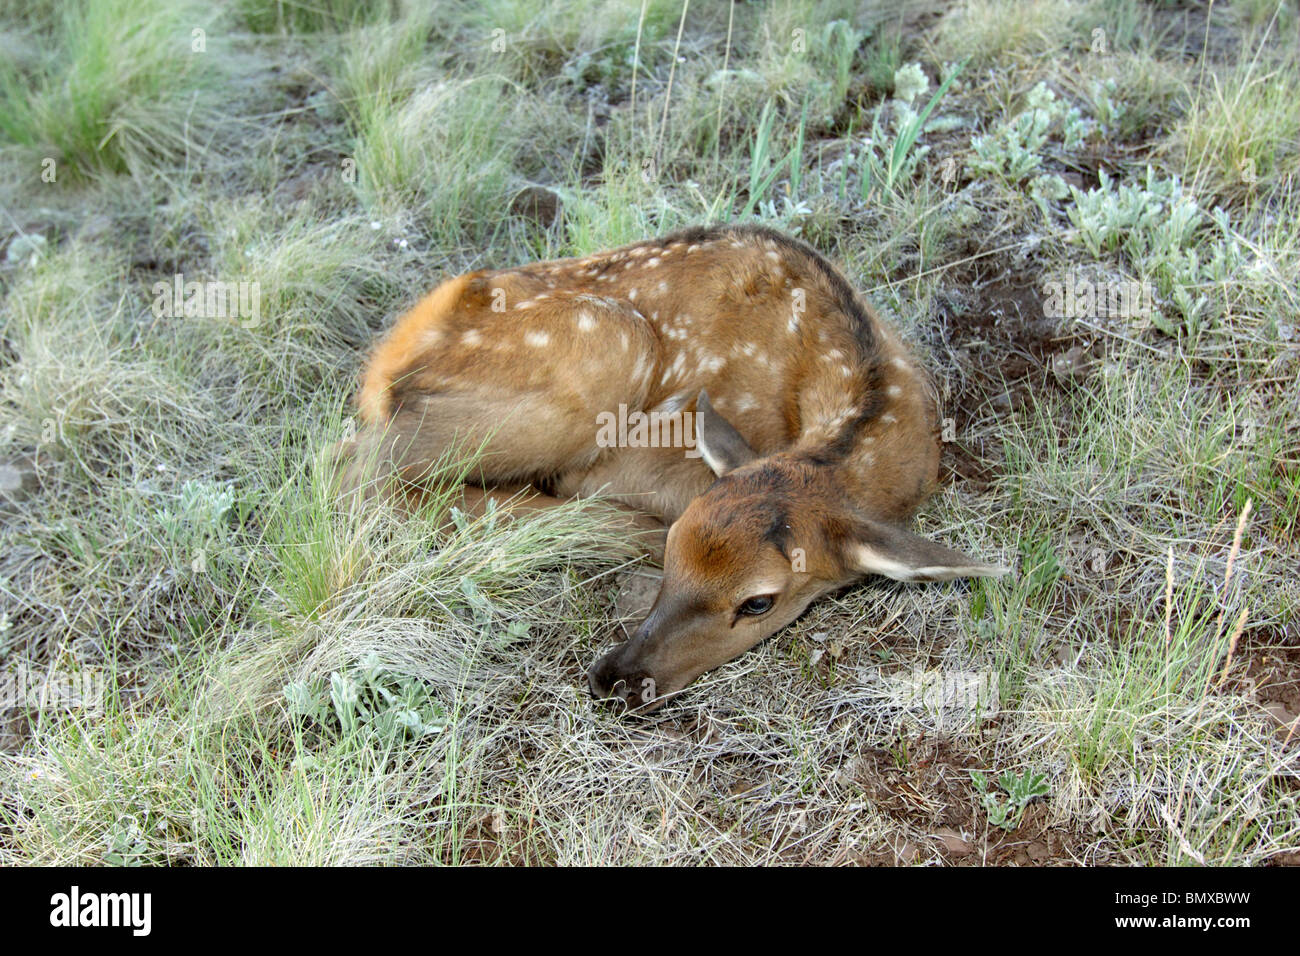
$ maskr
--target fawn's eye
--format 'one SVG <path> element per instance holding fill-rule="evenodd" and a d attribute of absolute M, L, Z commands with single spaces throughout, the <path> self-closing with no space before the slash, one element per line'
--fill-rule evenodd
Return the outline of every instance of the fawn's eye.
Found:
<path fill-rule="evenodd" d="M 750 598 L 743 603 L 738 609 L 738 615 L 753 616 L 760 616 L 768 612 L 774 604 L 774 596 L 770 595 L 763 595 Z"/>

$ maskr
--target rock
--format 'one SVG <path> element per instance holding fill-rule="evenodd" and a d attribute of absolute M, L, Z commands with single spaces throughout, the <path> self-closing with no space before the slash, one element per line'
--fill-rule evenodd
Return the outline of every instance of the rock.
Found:
<path fill-rule="evenodd" d="M 1085 349 L 1076 346 L 1066 351 L 1055 355 L 1050 359 L 1050 369 L 1053 375 L 1059 383 L 1066 386 L 1079 384 L 1087 379 L 1092 364 Z"/>
<path fill-rule="evenodd" d="M 34 468 L 29 461 L 0 462 L 0 501 L 16 502 L 29 496 L 39 486 L 38 477 Z"/>
<path fill-rule="evenodd" d="M 898 863 L 906 865 L 913 863 L 916 859 L 919 853 L 919 848 L 914 844 L 909 841 L 904 841 L 901 847 L 895 847 L 895 853 Z"/>
<path fill-rule="evenodd" d="M 47 247 L 47 241 L 44 236 L 36 233 L 26 233 L 14 237 L 11 241 L 6 252 L 6 263 L 15 264 L 22 262 L 33 264 L 45 251 Z"/>
<path fill-rule="evenodd" d="M 1300 716 L 1291 713 L 1283 702 L 1274 702 L 1264 706 L 1263 709 L 1268 716 L 1271 724 L 1276 731 L 1284 734 L 1290 732 L 1291 726 Z"/>
<path fill-rule="evenodd" d="M 562 215 L 563 203 L 560 196 L 552 190 L 539 186 L 529 186 L 518 192 L 511 203 L 510 210 L 511 214 L 531 221 L 538 225 L 548 228 L 556 223 Z"/>
<path fill-rule="evenodd" d="M 943 828 L 934 834 L 935 838 L 939 839 L 946 851 L 952 856 L 963 857 L 969 855 L 973 849 L 972 845 L 957 831 L 951 828 Z"/>

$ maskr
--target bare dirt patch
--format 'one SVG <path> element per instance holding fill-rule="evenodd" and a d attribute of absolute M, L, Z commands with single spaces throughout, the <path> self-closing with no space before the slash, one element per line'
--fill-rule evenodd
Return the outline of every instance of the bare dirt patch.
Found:
<path fill-rule="evenodd" d="M 956 866 L 1003 865 L 1070 865 L 1084 860 L 1089 842 L 1082 835 L 1049 823 L 1050 814 L 1045 804 L 1030 804 L 1016 829 L 1008 831 L 989 826 L 969 771 L 985 769 L 985 764 L 971 753 L 963 752 L 951 741 L 921 736 L 894 750 L 870 749 L 857 758 L 855 779 L 880 811 L 901 823 L 901 828 L 915 835 L 899 844 L 864 853 L 856 862 L 869 865 L 895 865 L 923 860 L 936 850 L 942 862 Z"/>

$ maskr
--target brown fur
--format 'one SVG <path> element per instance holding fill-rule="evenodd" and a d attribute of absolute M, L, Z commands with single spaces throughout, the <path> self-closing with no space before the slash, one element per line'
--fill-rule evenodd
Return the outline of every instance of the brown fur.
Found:
<path fill-rule="evenodd" d="M 728 226 L 696 229 L 586 257 L 465 275 L 445 282 L 400 319 L 370 357 L 358 401 L 363 426 L 346 479 L 352 489 L 367 486 L 372 476 L 361 461 L 389 462 L 408 484 L 419 484 L 450 451 L 480 449 L 484 486 L 532 484 L 560 498 L 603 494 L 631 511 L 671 526 L 660 602 L 693 621 L 712 606 L 712 628 L 677 622 L 647 643 L 658 646 L 592 680 L 602 694 L 621 673 L 653 666 L 672 691 L 774 628 L 742 628 L 731 612 L 758 578 L 783 589 L 782 614 L 767 617 L 768 623 L 797 614 L 818 594 L 864 572 L 859 560 L 907 574 L 889 555 L 896 544 L 915 566 L 956 558 L 898 538 L 866 546 L 913 512 L 934 485 L 938 461 L 937 420 L 929 382 L 895 337 L 824 258 L 802 243 L 761 227 Z M 623 405 L 630 412 L 698 413 L 705 458 L 688 457 L 680 447 L 599 447 L 596 418 Z M 729 448 L 747 463 L 715 483 L 715 472 Z M 796 588 L 789 570 L 793 548 L 807 559 Z M 674 616 L 657 604 L 646 624 Z"/>
<path fill-rule="evenodd" d="M 358 401 L 363 422 L 373 431 L 391 431 L 413 476 L 456 439 L 474 446 L 500 425 L 499 438 L 488 439 L 486 473 L 492 481 L 547 481 L 565 496 L 588 494 L 611 484 L 614 497 L 671 522 L 713 479 L 704 466 L 674 449 L 596 448 L 595 417 L 622 404 L 647 412 L 674 401 L 687 413 L 702 388 L 756 450 L 765 454 L 796 448 L 821 457 L 848 458 L 875 443 L 874 461 L 852 470 L 855 500 L 885 518 L 905 519 L 924 498 L 935 478 L 938 460 L 935 415 L 922 374 L 874 313 L 855 300 L 857 314 L 843 311 L 835 282 L 848 286 L 812 249 L 765 229 L 729 227 L 670 236 L 587 257 L 462 276 L 444 283 L 401 318 L 371 355 Z M 791 332 L 796 289 L 803 290 L 803 308 Z M 638 361 L 646 374 L 634 377 Z"/>

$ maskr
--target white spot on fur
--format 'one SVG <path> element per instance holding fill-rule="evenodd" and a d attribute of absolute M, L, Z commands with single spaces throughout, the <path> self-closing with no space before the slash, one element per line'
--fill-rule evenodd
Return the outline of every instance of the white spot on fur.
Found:
<path fill-rule="evenodd" d="M 477 346 L 481 344 L 482 338 L 480 331 L 477 329 L 469 329 L 464 332 L 461 337 L 462 344 L 469 346 Z"/>
<path fill-rule="evenodd" d="M 585 332 L 590 332 L 596 328 L 596 322 L 593 316 L 588 311 L 584 311 L 578 316 L 577 324 L 580 331 Z"/>
<path fill-rule="evenodd" d="M 525 334 L 524 339 L 525 343 L 533 347 L 544 347 L 548 345 L 550 341 L 550 337 L 547 333 L 539 331 L 530 331 Z"/>
<path fill-rule="evenodd" d="M 900 387 L 896 385 L 891 385 L 886 388 L 887 394 L 891 397 L 897 397 L 901 395 L 902 391 Z"/>

